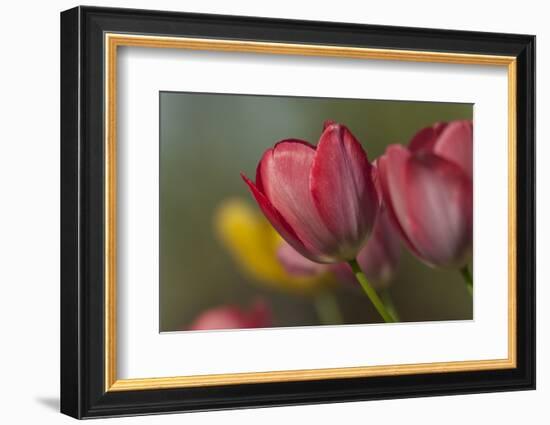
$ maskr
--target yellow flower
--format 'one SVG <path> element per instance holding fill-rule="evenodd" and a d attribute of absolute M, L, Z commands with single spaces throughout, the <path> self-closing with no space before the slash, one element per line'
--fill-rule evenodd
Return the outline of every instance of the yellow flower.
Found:
<path fill-rule="evenodd" d="M 221 242 L 225 246 L 241 269 L 256 281 L 271 287 L 298 293 L 311 293 L 325 288 L 334 282 L 331 273 L 325 273 L 314 276 L 292 276 L 286 272 L 277 259 L 277 251 L 283 240 L 261 213 L 244 201 L 235 198 L 226 200 L 219 206 L 215 214 L 214 220 L 216 234 Z"/>

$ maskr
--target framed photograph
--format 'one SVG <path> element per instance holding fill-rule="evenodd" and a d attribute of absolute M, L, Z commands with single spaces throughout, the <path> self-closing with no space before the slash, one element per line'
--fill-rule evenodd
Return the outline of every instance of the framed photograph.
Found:
<path fill-rule="evenodd" d="M 78 7 L 61 13 L 61 193 L 62 197 L 61 360 L 61 412 L 79 418 L 530 389 L 535 388 L 535 36 L 86 7 Z"/>

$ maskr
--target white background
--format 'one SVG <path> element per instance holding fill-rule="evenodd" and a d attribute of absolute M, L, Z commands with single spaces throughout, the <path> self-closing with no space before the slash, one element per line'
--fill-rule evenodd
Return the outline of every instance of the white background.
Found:
<path fill-rule="evenodd" d="M 508 224 L 507 215 L 508 191 L 506 185 L 508 168 L 507 99 L 507 67 L 415 63 L 329 58 L 133 48 L 123 48 L 119 54 L 118 127 L 118 253 L 118 378 L 139 378 L 189 375 L 421 363 L 467 360 L 490 360 L 507 358 L 507 300 L 507 257 Z M 467 321 L 370 325 L 306 327 L 216 332 L 159 333 L 158 173 L 159 95 L 160 90 L 335 97 L 459 102 L 474 104 L 474 212 L 474 264 L 483 265 L 474 269 L 475 291 L 474 320 Z M 491 164 L 491 173 L 484 172 L 485 164 Z M 223 78 L 219 77 L 219 69 L 224 69 Z M 222 346 L 224 355 L 217 355 Z"/>
<path fill-rule="evenodd" d="M 1 346 L 0 355 L 0 379 L 1 421 L 8 424 L 29 423 L 70 423 L 71 419 L 58 415 L 59 342 L 59 11 L 76 5 L 70 1 L 28 2 L 4 4 L 0 29 L 2 36 L 2 66 L 0 70 L 1 133 L 0 176 L 2 199 L 0 226 L 0 283 L 3 289 L 0 305 Z M 535 33 L 538 37 L 538 135 L 538 218 L 550 216 L 550 201 L 545 182 L 550 181 L 550 167 L 544 167 L 543 158 L 550 158 L 550 126 L 544 118 L 550 114 L 548 98 L 550 67 L 550 35 L 543 1 L 463 1 L 443 6 L 440 1 L 358 2 L 353 0 L 302 2 L 280 0 L 276 2 L 205 0 L 183 1 L 96 1 L 99 5 L 167 9 L 219 13 L 475 30 Z M 550 396 L 550 331 L 549 294 L 550 265 L 547 258 L 550 253 L 550 227 L 547 220 L 538 220 L 538 390 L 534 392 L 492 394 L 235 411 L 118 419 L 109 423 L 258 424 L 308 421 L 315 423 L 383 423 L 461 424 L 469 423 L 546 423 L 549 415 L 546 405 Z"/>

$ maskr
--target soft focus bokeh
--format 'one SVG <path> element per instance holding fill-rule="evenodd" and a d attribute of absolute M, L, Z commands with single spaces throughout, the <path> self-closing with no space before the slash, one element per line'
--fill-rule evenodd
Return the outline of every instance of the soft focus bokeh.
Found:
<path fill-rule="evenodd" d="M 311 98 L 160 92 L 160 331 L 198 329 L 196 321 L 216 312 L 237 312 L 242 322 L 233 317 L 235 323 L 263 323 L 257 326 L 306 326 L 324 324 L 350 324 L 379 322 L 380 318 L 361 290 L 348 283 L 339 283 L 334 274 L 321 272 L 311 276 L 289 276 L 277 261 L 277 248 L 281 241 L 264 219 L 239 175 L 241 171 L 254 177 L 257 163 L 264 151 L 283 138 L 300 138 L 316 144 L 321 133 L 323 121 L 330 119 L 346 125 L 364 146 L 371 162 L 383 153 L 389 143 L 408 143 L 415 132 L 438 121 L 473 119 L 473 106 L 468 104 Z M 472 318 L 472 301 L 458 272 L 429 268 L 403 249 L 399 267 L 383 296 L 391 299 L 402 321 L 463 320 Z M 252 321 L 255 305 L 263 305 L 269 313 L 269 321 Z M 212 323 L 223 320 L 214 315 Z"/>

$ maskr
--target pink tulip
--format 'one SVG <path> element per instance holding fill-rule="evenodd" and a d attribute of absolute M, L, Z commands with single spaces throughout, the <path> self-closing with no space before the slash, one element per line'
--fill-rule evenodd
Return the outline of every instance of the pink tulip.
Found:
<path fill-rule="evenodd" d="M 385 155 L 378 160 L 378 171 L 384 202 L 403 239 L 412 252 L 427 264 L 439 267 L 461 268 L 466 264 L 471 254 L 473 221 L 472 200 L 472 122 L 456 121 L 446 124 L 437 124 L 432 127 L 422 130 L 415 135 L 408 148 L 400 145 L 392 145 L 387 148 Z"/>
<path fill-rule="evenodd" d="M 297 251 L 310 260 L 320 263 L 335 263 L 354 259 L 370 235 L 377 215 L 379 200 L 371 175 L 371 165 L 364 150 L 349 130 L 343 125 L 327 122 L 317 147 L 300 140 L 291 139 L 281 141 L 265 152 L 257 168 L 255 184 L 242 175 L 264 214 L 281 236 Z"/>
<path fill-rule="evenodd" d="M 270 309 L 264 301 L 258 300 L 251 306 L 249 310 L 245 310 L 237 306 L 231 305 L 226 305 L 212 308 L 205 311 L 198 316 L 186 330 L 242 329 L 245 328 L 259 328 L 272 326 L 272 319 Z"/>

